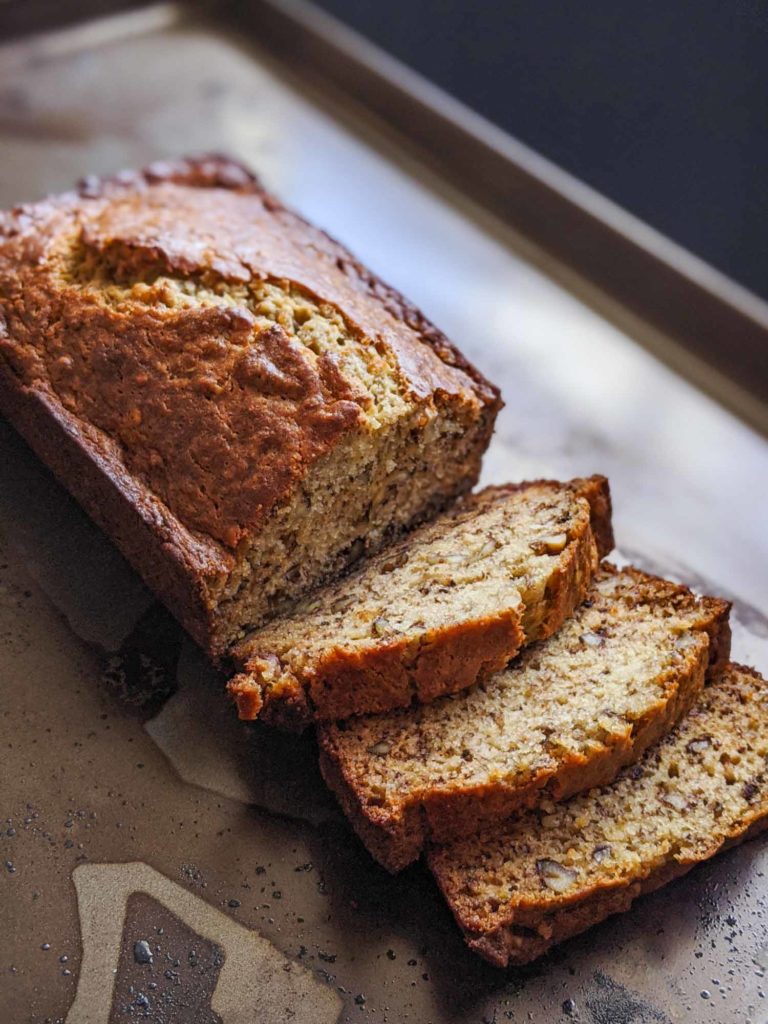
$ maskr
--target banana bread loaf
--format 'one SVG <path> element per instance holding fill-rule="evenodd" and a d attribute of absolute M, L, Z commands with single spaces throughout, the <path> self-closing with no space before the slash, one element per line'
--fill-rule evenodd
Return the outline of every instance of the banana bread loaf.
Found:
<path fill-rule="evenodd" d="M 468 690 L 422 706 L 320 727 L 321 770 L 371 854 L 390 870 L 399 870 L 418 857 L 427 840 L 443 843 L 504 819 L 517 810 L 611 781 L 621 766 L 633 761 L 686 711 L 703 684 L 705 675 L 727 661 L 730 639 L 727 603 L 711 598 L 697 599 L 688 589 L 632 569 L 615 570 L 607 565 L 599 574 L 587 600 L 553 637 L 525 649 L 506 670 Z"/>
<path fill-rule="evenodd" d="M 301 727 L 311 721 L 340 719 L 365 712 L 385 711 L 460 690 L 502 669 L 524 644 L 552 635 L 584 598 L 602 557 L 612 546 L 609 490 L 604 477 L 566 483 L 544 482 L 489 488 L 462 501 L 455 508 L 368 561 L 358 571 L 327 588 L 245 640 L 233 653 L 243 670 L 228 684 L 243 718 L 261 717 L 285 727 Z"/>
<path fill-rule="evenodd" d="M 243 167 L 223 158 L 211 157 L 153 166 L 105 180 L 88 179 L 75 191 L 0 215 L 0 408 L 199 642 L 215 654 L 360 556 L 442 508 L 474 484 L 500 403 L 498 393 L 418 311 L 364 268 L 341 246 L 282 206 Z"/>
<path fill-rule="evenodd" d="M 497 966 L 526 963 L 547 951 L 551 946 L 628 907 L 638 896 L 656 889 L 727 847 L 763 830 L 768 822 L 768 685 L 755 671 L 731 664 L 721 678 L 705 689 L 683 723 L 610 784 L 557 805 L 549 804 L 487 832 L 429 851 L 429 864 L 471 948 Z"/>

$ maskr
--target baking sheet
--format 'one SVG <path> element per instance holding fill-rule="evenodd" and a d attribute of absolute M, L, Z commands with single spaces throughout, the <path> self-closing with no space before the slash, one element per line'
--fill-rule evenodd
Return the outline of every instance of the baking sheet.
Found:
<path fill-rule="evenodd" d="M 419 866 L 393 879 L 377 868 L 351 834 L 318 777 L 311 737 L 284 737 L 238 721 L 220 693 L 222 681 L 146 591 L 126 564 L 5 424 L 0 424 L 0 671 L 2 675 L 0 1004 L 8 1021 L 307 1022 L 355 1021 L 522 1022 L 768 1022 L 764 975 L 768 965 L 768 843 L 759 840 L 727 854 L 523 970 L 495 971 L 467 952 L 429 877 Z M 765 530 L 768 443 L 560 286 L 513 232 L 482 217 L 363 122 L 304 90 L 294 68 L 286 76 L 268 53 L 164 5 L 21 43 L 0 51 L 1 206 L 65 188 L 77 177 L 189 151 L 222 150 L 246 160 L 289 202 L 344 241 L 382 276 L 407 292 L 503 390 L 507 403 L 485 465 L 484 481 L 603 472 L 611 477 L 621 556 L 734 601 L 734 656 L 768 671 L 768 537 Z"/>

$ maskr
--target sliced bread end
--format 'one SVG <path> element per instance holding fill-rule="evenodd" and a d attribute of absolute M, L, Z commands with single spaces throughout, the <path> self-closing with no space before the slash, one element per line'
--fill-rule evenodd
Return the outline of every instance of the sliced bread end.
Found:
<path fill-rule="evenodd" d="M 721 677 L 704 690 L 686 718 L 635 765 L 624 770 L 612 784 L 585 793 L 557 806 L 529 812 L 500 827 L 429 851 L 429 865 L 471 948 L 498 967 L 530 962 L 559 942 L 629 907 L 640 895 L 653 891 L 710 857 L 763 831 L 768 825 L 768 684 L 756 671 L 731 663 Z"/>

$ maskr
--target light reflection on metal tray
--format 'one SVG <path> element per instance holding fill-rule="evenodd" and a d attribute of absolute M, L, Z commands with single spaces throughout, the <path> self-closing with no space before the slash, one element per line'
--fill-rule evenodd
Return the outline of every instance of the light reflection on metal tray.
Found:
<path fill-rule="evenodd" d="M 275 953 L 260 948 L 254 971 L 296 966 L 296 988 L 266 987 L 263 1006 L 276 1022 L 287 1004 L 313 999 L 312 974 L 330 989 L 316 1020 L 365 1020 L 458 1022 L 579 1020 L 592 1024 L 657 1021 L 765 1023 L 768 848 L 761 840 L 729 853 L 523 970 L 498 973 L 468 953 L 427 875 L 419 866 L 393 879 L 378 869 L 354 840 L 315 775 L 311 739 L 279 738 L 237 723 L 218 702 L 221 678 L 204 664 L 173 623 L 158 623 L 151 600 L 128 568 L 7 427 L 0 426 L 0 524 L 5 556 L 0 626 L 8 771 L 0 814 L 16 835 L 2 835 L 11 916 L 1 936 L 5 1004 L 37 1021 L 67 1013 L 82 964 L 74 870 L 78 864 L 139 861 L 245 926 L 265 936 Z M 66 187 L 85 171 L 106 171 L 185 151 L 223 150 L 247 160 L 289 202 L 343 240 L 379 273 L 409 294 L 503 390 L 507 404 L 486 463 L 486 481 L 605 472 L 612 480 L 620 551 L 647 566 L 735 600 L 734 656 L 768 671 L 768 537 L 765 530 L 766 442 L 549 277 L 545 258 L 529 263 L 519 239 L 489 223 L 352 112 L 316 104 L 294 72 L 285 77 L 274 57 L 165 6 L 15 45 L 0 63 L 1 206 Z M 136 970 L 130 943 L 121 961 L 113 1020 L 119 1020 L 150 975 Z M 125 934 L 133 941 L 155 921 L 150 898 L 130 904 Z M 222 976 L 213 955 L 210 976 L 195 975 L 199 999 L 207 998 Z M 164 696 L 145 700 L 141 671 L 162 675 Z M 166 993 L 184 1022 L 184 978 Z M 163 655 L 155 666 L 159 628 Z M 139 680 L 120 674 L 130 664 Z"/>

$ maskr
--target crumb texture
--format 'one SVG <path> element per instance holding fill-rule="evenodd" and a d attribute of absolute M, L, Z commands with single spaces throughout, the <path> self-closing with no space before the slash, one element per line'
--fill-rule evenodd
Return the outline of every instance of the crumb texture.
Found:
<path fill-rule="evenodd" d="M 431 851 L 430 866 L 468 939 L 493 962 L 523 962 L 545 951 L 552 943 L 626 907 L 633 898 L 707 858 L 761 823 L 768 813 L 768 684 L 754 672 L 731 664 L 721 678 L 705 689 L 680 725 L 607 787 L 593 789 L 564 803 L 529 811 L 506 825 Z"/>
<path fill-rule="evenodd" d="M 373 854 L 399 866 L 416 856 L 427 837 L 443 841 L 495 821 L 519 808 L 609 779 L 684 712 L 703 683 L 709 661 L 718 646 L 710 640 L 726 631 L 727 604 L 710 599 L 698 600 L 689 590 L 631 569 L 619 571 L 602 569 L 586 601 L 552 638 L 527 648 L 506 670 L 464 692 L 421 707 L 339 723 L 320 730 L 320 742 L 327 775 L 361 829 L 364 840 L 377 844 Z M 413 808 L 418 808 L 418 827 L 414 830 Z"/>
<path fill-rule="evenodd" d="M 244 718 L 277 701 L 307 699 L 307 713 L 316 718 L 343 718 L 361 711 L 382 710 L 469 686 L 482 673 L 501 670 L 522 645 L 552 633 L 583 598 L 597 568 L 600 553 L 592 529 L 593 511 L 585 492 L 597 506 L 610 506 L 604 477 L 564 484 L 549 482 L 486 489 L 367 562 L 359 571 L 331 586 L 245 640 L 234 653 L 243 670 L 230 687 L 237 698 Z M 453 645 L 451 651 L 419 680 L 425 657 L 437 643 Z M 377 695 L 385 657 L 393 661 L 385 694 Z M 601 520 L 599 534 L 604 535 L 611 527 Z"/>

